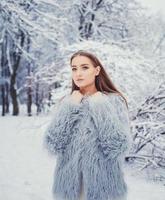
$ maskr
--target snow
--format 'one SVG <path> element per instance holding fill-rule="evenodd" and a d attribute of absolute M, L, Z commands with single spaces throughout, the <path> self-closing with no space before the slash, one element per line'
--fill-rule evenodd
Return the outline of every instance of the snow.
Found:
<path fill-rule="evenodd" d="M 36 116 L 31 117 L 23 116 L 18 117 L 10 116 L 0 117 L 0 186 L 0 199 L 7 200 L 16 200 L 20 199 L 27 200 L 54 200 L 51 192 L 51 188 L 53 181 L 53 174 L 56 163 L 56 158 L 48 153 L 46 149 L 43 148 L 43 139 L 44 131 L 50 119 L 50 116 Z M 135 175 L 134 171 L 130 168 L 124 167 L 125 178 L 129 188 L 128 200 L 164 200 L 165 192 L 165 186 L 146 180 Z"/>
<path fill-rule="evenodd" d="M 165 18 L 164 12 L 165 14 L 165 5 L 163 0 L 138 0 L 141 4 L 149 9 L 151 13 L 156 13 L 161 12 L 162 16 L 164 16 Z"/>

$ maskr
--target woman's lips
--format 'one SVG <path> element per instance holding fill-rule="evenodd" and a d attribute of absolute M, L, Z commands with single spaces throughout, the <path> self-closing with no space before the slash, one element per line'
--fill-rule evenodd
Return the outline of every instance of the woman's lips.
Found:
<path fill-rule="evenodd" d="M 77 79 L 77 81 L 82 81 L 84 79 Z"/>

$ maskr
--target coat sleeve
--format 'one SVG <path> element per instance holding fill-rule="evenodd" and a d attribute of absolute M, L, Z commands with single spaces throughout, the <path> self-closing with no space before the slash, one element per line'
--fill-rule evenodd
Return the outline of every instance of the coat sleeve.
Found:
<path fill-rule="evenodd" d="M 128 110 L 125 103 L 124 99 L 121 96 L 117 95 L 109 95 L 107 100 L 106 109 L 102 117 L 101 116 L 102 121 L 100 121 L 100 125 L 99 132 L 98 130 L 99 135 L 97 139 L 98 143 L 98 147 L 102 155 L 105 159 L 115 159 L 119 156 L 120 156 L 124 157 L 128 152 L 130 148 L 131 141 L 130 130 L 130 124 Z"/>
<path fill-rule="evenodd" d="M 57 103 L 54 113 L 54 115 L 44 134 L 44 140 L 43 144 L 50 153 L 56 155 L 57 153 L 61 153 L 64 152 L 68 144 L 70 143 L 73 131 L 73 127 L 81 118 L 81 104 L 79 103 L 75 103 L 71 101 L 70 96 L 68 97 L 65 96 L 61 101 Z"/>

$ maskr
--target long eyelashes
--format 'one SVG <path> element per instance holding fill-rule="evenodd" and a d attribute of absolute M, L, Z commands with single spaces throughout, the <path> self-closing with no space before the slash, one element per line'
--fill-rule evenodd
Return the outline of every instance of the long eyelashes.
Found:
<path fill-rule="evenodd" d="M 76 71 L 78 69 L 76 68 L 72 68 L 72 71 Z M 86 70 L 87 69 L 89 68 L 87 67 L 81 67 Z"/>

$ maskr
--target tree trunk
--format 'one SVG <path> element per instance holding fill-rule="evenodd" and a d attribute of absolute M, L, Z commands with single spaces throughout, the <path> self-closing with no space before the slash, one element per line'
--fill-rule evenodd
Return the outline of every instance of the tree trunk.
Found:
<path fill-rule="evenodd" d="M 13 113 L 11 114 L 15 115 L 18 115 L 19 114 L 19 110 L 17 98 L 17 92 L 15 87 L 16 81 L 16 72 L 15 70 L 13 74 L 11 74 L 11 76 L 10 89 L 10 93 L 12 101 L 13 107 Z"/>
<path fill-rule="evenodd" d="M 1 84 L 1 91 L 2 107 L 2 116 L 5 116 L 5 90 L 6 76 L 5 71 L 7 64 L 6 52 L 7 46 L 7 38 L 6 33 L 4 33 L 3 44 L 2 42 L 1 51 L 1 81 L 2 79 Z"/>
<path fill-rule="evenodd" d="M 31 67 L 30 62 L 27 67 L 28 73 L 28 81 L 27 79 L 28 83 L 27 86 L 28 84 L 27 95 L 27 110 L 28 116 L 32 116 L 32 112 L 31 108 L 32 104 L 32 87 L 31 72 L 32 74 L 31 69 Z M 27 52 L 29 52 L 30 46 L 30 39 L 28 36 L 27 41 Z"/>
<path fill-rule="evenodd" d="M 39 84 L 37 81 L 36 86 L 36 102 L 37 112 L 37 116 L 41 111 L 41 107 L 39 97 Z"/>
<path fill-rule="evenodd" d="M 4 85 L 1 85 L 1 91 L 2 105 L 2 116 L 5 116 L 5 90 Z"/>
<path fill-rule="evenodd" d="M 13 53 L 13 62 L 14 60 L 13 69 L 13 73 L 11 74 L 10 87 L 10 93 L 12 101 L 13 107 L 13 115 L 18 115 L 19 113 L 19 107 L 17 99 L 17 98 L 16 81 L 18 68 L 19 66 L 22 54 L 22 51 L 19 49 L 18 53 L 14 52 Z M 21 30 L 20 33 L 20 43 L 21 49 L 24 45 L 25 36 L 24 34 Z M 16 50 L 17 46 L 15 49 Z"/>
<path fill-rule="evenodd" d="M 32 92 L 31 85 L 29 85 L 28 88 L 27 94 L 28 92 L 28 97 L 27 108 L 28 116 L 32 116 L 31 108 L 32 104 Z"/>
<path fill-rule="evenodd" d="M 9 113 L 9 85 L 7 82 L 5 85 L 5 92 L 6 90 L 5 99 L 5 113 Z"/>

